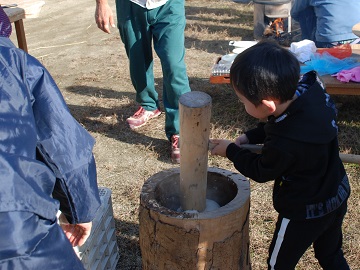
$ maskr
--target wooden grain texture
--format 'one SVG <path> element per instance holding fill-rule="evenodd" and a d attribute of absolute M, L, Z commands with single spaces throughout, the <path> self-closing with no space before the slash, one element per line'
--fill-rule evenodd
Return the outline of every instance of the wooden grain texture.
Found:
<path fill-rule="evenodd" d="M 203 211 L 206 207 L 207 168 L 208 164 L 208 146 L 210 130 L 211 106 L 211 98 L 207 93 L 196 91 L 192 91 L 181 96 L 179 100 L 180 134 L 180 150 L 181 156 L 180 171 L 181 203 L 183 210 L 192 210 Z"/>
<path fill-rule="evenodd" d="M 171 170 L 163 171 L 153 176 L 145 182 L 140 198 L 139 217 L 139 240 L 141 249 L 142 265 L 142 270 L 182 270 L 186 269 L 193 270 L 210 270 L 214 269 L 239 270 L 250 270 L 249 237 L 250 183 L 244 176 L 218 168 L 209 168 L 209 177 L 211 183 L 219 183 L 213 190 L 218 191 L 224 186 L 231 186 L 235 193 L 231 198 L 218 209 L 206 212 L 194 212 L 188 213 L 171 210 L 162 204 L 157 193 L 163 182 L 167 182 L 166 187 L 161 193 L 162 197 L 166 197 L 165 193 L 172 194 L 178 180 L 179 168 Z M 222 195 L 227 196 L 232 192 L 218 192 Z"/>
<path fill-rule="evenodd" d="M 7 16 L 8 16 L 11 23 L 15 22 L 19 20 L 25 19 L 25 10 L 22 8 L 16 7 L 12 7 L 14 8 L 5 8 L 3 9 Z"/>

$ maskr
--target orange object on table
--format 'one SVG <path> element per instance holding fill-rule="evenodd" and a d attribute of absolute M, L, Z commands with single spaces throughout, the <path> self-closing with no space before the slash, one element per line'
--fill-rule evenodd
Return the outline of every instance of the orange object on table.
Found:
<path fill-rule="evenodd" d="M 352 50 L 351 45 L 347 43 L 348 44 L 344 44 L 332 47 L 333 48 L 318 48 L 316 52 L 322 54 L 325 52 L 327 52 L 331 55 L 337 58 L 342 59 L 349 57 L 352 55 Z"/>

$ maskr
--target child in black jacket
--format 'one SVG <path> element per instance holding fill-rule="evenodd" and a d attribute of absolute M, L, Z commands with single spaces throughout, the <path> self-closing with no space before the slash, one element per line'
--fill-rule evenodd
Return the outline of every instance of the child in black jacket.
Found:
<path fill-rule="evenodd" d="M 264 182 L 275 180 L 273 190 L 273 206 L 279 214 L 273 238 L 269 250 L 268 269 L 294 269 L 297 263 L 308 247 L 313 244 L 315 255 L 323 269 L 343 270 L 349 268 L 342 251 L 342 222 L 347 209 L 347 202 L 350 192 L 348 178 L 339 156 L 336 119 L 336 109 L 330 97 L 326 92 L 323 84 L 314 71 L 304 74 L 300 79 L 300 68 L 297 59 L 286 49 L 273 42 L 265 41 L 254 45 L 237 56 L 230 70 L 230 81 L 239 99 L 243 103 L 248 114 L 259 119 L 267 119 L 265 123 L 260 123 L 257 128 L 246 132 L 234 141 L 215 139 L 210 140 L 215 145 L 210 154 L 226 157 L 233 162 L 236 169 L 241 173 L 257 182 Z M 241 148 L 241 144 L 264 144 L 261 153 L 257 154 Z"/>

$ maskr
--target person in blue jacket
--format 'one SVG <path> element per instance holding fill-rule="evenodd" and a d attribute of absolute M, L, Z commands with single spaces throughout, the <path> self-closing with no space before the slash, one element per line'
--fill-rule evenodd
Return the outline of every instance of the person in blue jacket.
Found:
<path fill-rule="evenodd" d="M 291 14 L 292 18 L 299 22 L 302 34 L 302 39 L 308 39 L 315 42 L 316 47 L 321 48 L 329 48 L 341 44 L 354 42 L 358 38 L 352 31 L 352 27 L 356 24 L 360 22 L 360 4 L 359 0 L 294 0 L 292 3 Z"/>
<path fill-rule="evenodd" d="M 234 141 L 215 139 L 211 143 L 215 145 L 210 154 L 227 157 L 239 172 L 257 182 L 262 183 L 273 181 L 273 205 L 278 214 L 278 218 L 269 250 L 268 261 L 268 269 L 286 270 L 295 269 L 297 262 L 312 244 L 314 253 L 322 268 L 326 270 L 350 270 L 342 250 L 342 223 L 347 210 L 347 201 L 350 194 L 350 185 L 344 166 L 339 156 L 338 129 L 336 121 L 337 113 L 334 102 L 326 92 L 323 84 L 315 71 L 311 71 L 300 77 L 300 68 L 298 60 L 290 51 L 274 42 L 263 41 L 247 49 L 235 58 L 230 71 L 230 81 L 239 99 L 243 104 L 247 113 L 261 121 L 257 127 L 242 134 Z M 241 146 L 247 144 L 264 144 L 261 153 L 253 153 Z"/>
<path fill-rule="evenodd" d="M 11 26 L 4 11 L 0 9 L 0 131 L 0 269 L 85 269 L 74 251 L 73 246 L 80 246 L 85 242 L 91 231 L 92 221 L 100 205 L 100 200 L 97 182 L 95 161 L 92 152 L 94 140 L 88 132 L 72 117 L 56 84 L 46 68 L 36 59 L 15 46 L 8 37 L 11 32 Z M 61 211 L 61 227 L 59 226 L 57 215 Z"/>

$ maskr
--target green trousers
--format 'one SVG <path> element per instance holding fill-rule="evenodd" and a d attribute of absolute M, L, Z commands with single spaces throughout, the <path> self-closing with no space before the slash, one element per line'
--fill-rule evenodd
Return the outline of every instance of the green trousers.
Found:
<path fill-rule="evenodd" d="M 131 80 L 136 92 L 136 101 L 146 110 L 152 111 L 159 107 L 158 93 L 155 88 L 153 69 L 153 54 L 152 45 L 161 62 L 163 77 L 163 94 L 162 98 L 165 112 L 165 132 L 168 139 L 175 134 L 179 134 L 179 97 L 183 94 L 190 91 L 189 83 L 184 60 L 185 53 L 184 38 L 184 31 L 186 23 L 185 13 L 184 0 L 170 0 L 164 5 L 154 9 L 149 10 L 131 2 L 130 0 L 116 0 L 116 5 L 118 25 L 121 39 L 125 46 L 126 52 L 129 59 Z"/>

